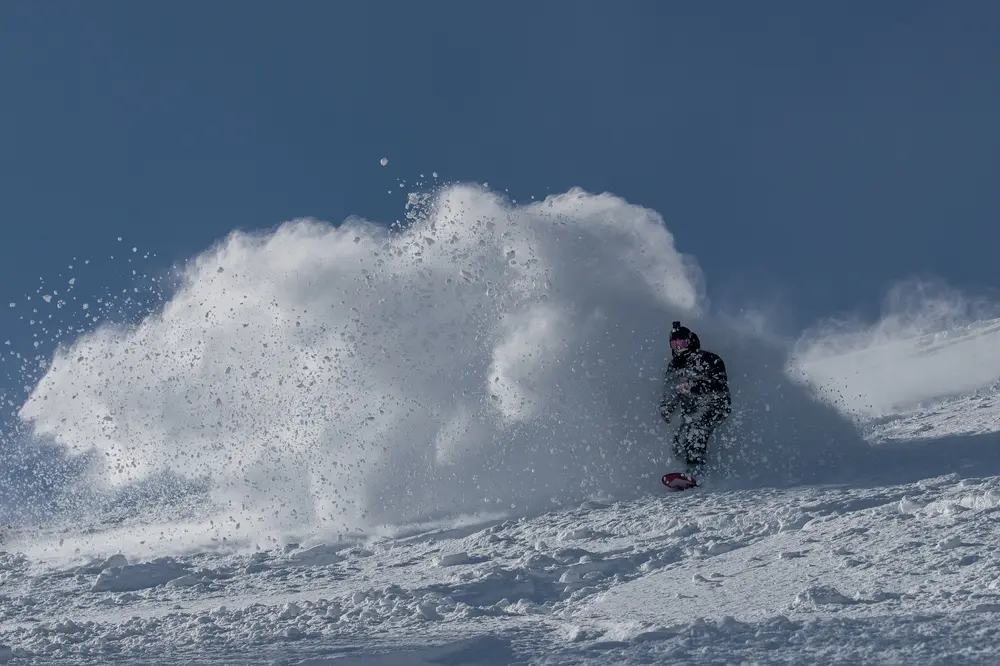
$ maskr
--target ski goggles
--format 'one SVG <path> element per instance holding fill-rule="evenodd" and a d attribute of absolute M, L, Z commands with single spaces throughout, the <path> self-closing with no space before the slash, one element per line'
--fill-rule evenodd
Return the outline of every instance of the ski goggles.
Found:
<path fill-rule="evenodd" d="M 676 350 L 681 350 L 686 349 L 690 346 L 691 340 L 689 339 L 675 339 L 670 341 L 670 345 L 671 349 Z"/>

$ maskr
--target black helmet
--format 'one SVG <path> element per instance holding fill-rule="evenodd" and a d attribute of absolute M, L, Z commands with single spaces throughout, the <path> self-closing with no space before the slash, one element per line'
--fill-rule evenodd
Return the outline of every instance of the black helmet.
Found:
<path fill-rule="evenodd" d="M 684 354 L 700 348 L 700 341 L 696 333 L 692 332 L 689 328 L 682 326 L 679 321 L 674 321 L 672 327 L 670 335 L 670 344 L 672 354 L 677 355 Z"/>

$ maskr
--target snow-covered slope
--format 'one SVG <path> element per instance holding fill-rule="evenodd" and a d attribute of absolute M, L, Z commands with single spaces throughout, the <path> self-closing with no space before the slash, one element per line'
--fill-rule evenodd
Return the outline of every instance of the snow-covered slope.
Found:
<path fill-rule="evenodd" d="M 713 488 L 615 503 L 594 502 L 544 515 L 350 542 L 294 545 L 246 554 L 199 553 L 172 559 L 153 559 L 41 564 L 42 552 L 3 556 L 3 639 L 18 657 L 40 657 L 48 663 L 261 663 L 354 664 L 801 663 L 988 664 L 999 658 L 994 631 L 1000 612 L 1000 566 L 996 559 L 1000 476 L 931 475 L 913 483 L 881 485 L 867 483 L 760 490 Z"/>
<path fill-rule="evenodd" d="M 0 574 L 0 661 L 76 664 L 502 664 L 733 663 L 994 664 L 1000 657 L 993 635 L 1000 607 L 996 522 L 1000 505 L 1000 414 L 996 402 L 998 322 L 951 316 L 931 322 L 890 312 L 875 327 L 812 331 L 792 352 L 707 309 L 697 265 L 678 252 L 659 215 L 612 197 L 574 192 L 522 207 L 476 188 L 454 187 L 418 204 L 412 226 L 397 233 L 356 221 L 338 228 L 304 220 L 258 236 L 237 233 L 191 263 L 181 288 L 160 311 L 129 328 L 107 324 L 59 349 L 20 414 L 30 433 L 8 452 L 4 515 L 19 518 L 3 537 Z M 684 318 L 727 362 L 735 393 L 735 412 L 713 442 L 713 475 L 702 488 L 667 494 L 657 480 L 672 464 L 656 408 L 670 320 Z"/>

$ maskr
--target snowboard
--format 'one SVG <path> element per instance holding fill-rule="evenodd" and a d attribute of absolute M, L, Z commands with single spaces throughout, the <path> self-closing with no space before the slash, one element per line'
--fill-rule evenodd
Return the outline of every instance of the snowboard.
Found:
<path fill-rule="evenodd" d="M 690 489 L 697 486 L 697 482 L 694 478 L 682 473 L 673 472 L 664 474 L 660 481 L 669 489 L 673 491 L 681 491 Z"/>

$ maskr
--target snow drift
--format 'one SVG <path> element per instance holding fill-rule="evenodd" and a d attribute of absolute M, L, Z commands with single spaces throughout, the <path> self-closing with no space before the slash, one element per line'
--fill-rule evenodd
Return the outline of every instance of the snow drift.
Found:
<path fill-rule="evenodd" d="M 910 279 L 897 285 L 887 293 L 880 319 L 872 323 L 848 319 L 831 319 L 819 323 L 804 333 L 793 349 L 792 362 L 804 384 L 826 397 L 846 415 L 862 420 L 906 413 L 919 407 L 985 389 L 1000 381 L 1000 306 L 990 299 L 972 297 L 938 282 Z"/>
<path fill-rule="evenodd" d="M 659 214 L 616 197 L 575 191 L 521 206 L 474 186 L 451 186 L 416 204 L 411 225 L 397 230 L 352 218 L 337 226 L 313 220 L 293 220 L 266 234 L 235 233 L 191 262 L 178 291 L 163 308 L 133 327 L 105 325 L 61 348 L 19 414 L 40 437 L 53 440 L 73 455 L 98 454 L 87 483 L 112 490 L 127 487 L 165 472 L 206 485 L 223 521 L 212 522 L 220 535 L 257 530 L 358 530 L 474 512 L 525 513 L 600 494 L 622 497 L 650 491 L 670 464 L 669 431 L 657 415 L 670 321 L 680 319 L 698 331 L 705 347 L 723 355 L 731 374 L 736 411 L 719 433 L 712 464 L 733 483 L 782 483 L 829 478 L 864 458 L 867 449 L 853 425 L 788 375 L 786 350 L 707 314 L 700 272 L 694 260 L 680 253 Z"/>

